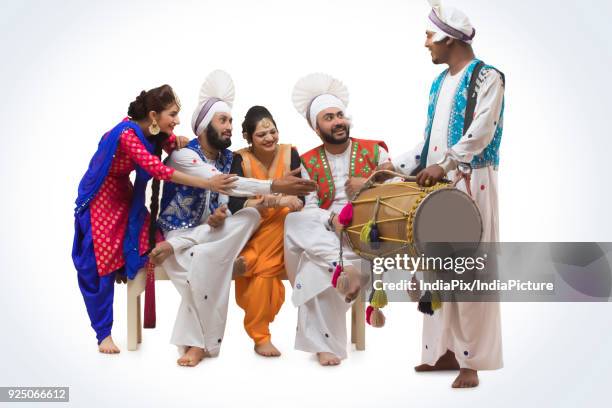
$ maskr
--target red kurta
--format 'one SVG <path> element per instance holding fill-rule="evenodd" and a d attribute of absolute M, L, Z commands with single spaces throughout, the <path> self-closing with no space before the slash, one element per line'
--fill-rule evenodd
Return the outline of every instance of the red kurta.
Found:
<path fill-rule="evenodd" d="M 169 180 L 174 172 L 174 169 L 166 166 L 155 156 L 149 153 L 132 129 L 127 129 L 121 135 L 109 172 L 100 189 L 90 204 L 90 212 L 94 250 L 98 272 L 100 276 L 106 275 L 124 266 L 123 243 L 128 221 L 128 216 L 133 194 L 133 185 L 129 177 L 130 173 L 135 170 L 135 164 L 141 167 L 155 179 L 164 180 Z M 140 234 L 140 253 L 144 254 L 148 249 L 148 238 L 149 216 L 147 216 Z M 175 147 L 176 136 L 171 135 L 163 148 L 171 152 Z"/>

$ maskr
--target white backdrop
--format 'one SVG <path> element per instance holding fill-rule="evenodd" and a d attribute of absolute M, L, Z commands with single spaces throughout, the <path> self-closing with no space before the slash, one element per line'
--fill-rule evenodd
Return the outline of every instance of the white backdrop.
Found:
<path fill-rule="evenodd" d="M 101 135 L 124 117 L 129 103 L 141 90 L 170 83 L 182 100 L 180 134 L 191 136 L 189 123 L 201 82 L 212 69 L 228 70 L 236 84 L 234 147 L 243 147 L 239 126 L 247 109 L 257 103 L 269 108 L 277 120 L 282 141 L 295 144 L 302 153 L 319 141 L 292 107 L 290 96 L 295 80 L 317 70 L 337 76 L 349 87 L 355 137 L 385 139 L 393 156 L 409 148 L 423 136 L 429 85 L 442 67 L 432 65 L 424 45 L 427 1 L 256 1 L 93 2 L 67 1 L 3 1 L 0 5 L 0 32 L 3 140 L 1 150 L 3 236 L 0 247 L 0 354 L 0 385 L 69 385 L 74 404 L 105 405 L 130 401 L 145 406 L 166 406 L 172 401 L 234 407 L 239 401 L 257 406 L 332 404 L 355 406 L 466 403 L 473 405 L 573 405 L 603 399 L 610 381 L 609 349 L 612 339 L 609 304 L 503 304 L 505 369 L 481 375 L 482 387 L 468 392 L 449 390 L 452 374 L 415 375 L 411 367 L 419 361 L 420 317 L 409 304 L 392 305 L 388 328 L 368 331 L 368 351 L 352 353 L 340 368 L 320 369 L 309 356 L 291 349 L 296 310 L 287 302 L 271 330 L 284 355 L 273 362 L 255 356 L 241 326 L 242 312 L 231 303 L 226 343 L 221 357 L 192 370 L 174 367 L 175 350 L 167 343 L 179 297 L 168 282 L 158 284 L 158 330 L 145 331 L 144 344 L 138 352 L 125 351 L 125 287 L 116 288 L 114 336 L 124 351 L 118 356 L 98 356 L 70 257 L 75 190 Z M 478 32 L 474 45 L 477 56 L 505 72 L 507 81 L 505 130 L 501 148 L 500 181 L 501 236 L 503 241 L 611 241 L 609 172 L 611 91 L 607 73 L 612 62 L 612 5 L 605 0 L 587 2 L 448 0 L 469 15 Z"/>

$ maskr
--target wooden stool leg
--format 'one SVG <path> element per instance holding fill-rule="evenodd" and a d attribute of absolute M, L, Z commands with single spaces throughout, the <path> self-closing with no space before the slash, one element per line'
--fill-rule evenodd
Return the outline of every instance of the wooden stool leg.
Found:
<path fill-rule="evenodd" d="M 353 307 L 355 315 L 355 338 L 356 350 L 362 351 L 365 350 L 365 324 L 366 326 L 365 317 L 365 304 L 363 294 L 361 294 L 354 304 Z"/>
<path fill-rule="evenodd" d="M 354 303 L 351 308 L 351 344 L 356 344 L 356 308 Z"/>
<path fill-rule="evenodd" d="M 138 296 L 135 296 L 131 291 L 132 288 L 129 281 L 128 286 L 127 313 L 128 345 L 128 350 L 132 351 L 137 349 L 138 335 L 138 326 L 139 328 L 138 320 L 139 312 L 137 304 L 139 301 Z"/>
<path fill-rule="evenodd" d="M 142 325 L 141 294 L 145 291 L 146 283 L 146 271 L 142 268 L 132 280 L 128 279 L 127 290 L 127 295 L 128 297 L 127 304 L 128 343 L 128 350 L 133 351 L 137 349 L 138 344 L 142 343 Z M 155 267 L 155 277 L 156 281 L 161 280 L 168 280 L 169 278 L 166 272 L 160 267 Z"/>
<path fill-rule="evenodd" d="M 128 343 L 128 350 L 133 351 L 137 349 L 137 345 L 142 341 L 141 332 L 141 327 L 140 294 L 144 291 L 146 282 L 146 273 L 141 269 L 132 281 L 128 279 L 127 286 L 127 309 Z"/>
<path fill-rule="evenodd" d="M 136 302 L 137 304 L 137 342 L 138 344 L 142 343 L 142 323 L 141 302 L 141 296 L 139 295 Z"/>

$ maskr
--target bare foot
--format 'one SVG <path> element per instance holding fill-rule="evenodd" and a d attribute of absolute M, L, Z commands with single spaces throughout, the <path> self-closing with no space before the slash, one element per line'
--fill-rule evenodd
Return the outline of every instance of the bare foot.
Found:
<path fill-rule="evenodd" d="M 317 355 L 319 362 L 322 366 L 336 366 L 340 364 L 341 363 L 341 359 L 334 354 L 326 352 L 318 352 Z"/>
<path fill-rule="evenodd" d="M 255 345 L 254 349 L 256 353 L 262 356 L 267 357 L 277 357 L 281 355 L 281 352 L 273 345 L 271 341 L 267 341 L 267 342 L 257 345 Z"/>
<path fill-rule="evenodd" d="M 246 271 L 247 267 L 246 262 L 243 256 L 238 256 L 235 260 L 233 265 L 232 278 L 235 278 L 243 275 Z"/>
<path fill-rule="evenodd" d="M 356 299 L 359 295 L 361 289 L 367 282 L 368 277 L 361 273 L 358 269 L 351 265 L 347 265 L 344 269 L 344 271 L 348 276 L 349 280 L 349 284 L 348 289 L 345 295 L 345 302 L 349 303 Z"/>
<path fill-rule="evenodd" d="M 414 367 L 415 371 L 419 372 L 440 371 L 459 370 L 459 364 L 455 358 L 454 353 L 448 350 L 444 355 L 440 357 L 434 366 L 423 364 Z"/>
<path fill-rule="evenodd" d="M 197 347 L 189 347 L 186 351 L 184 355 L 177 360 L 177 364 L 181 366 L 194 367 L 200 363 L 202 359 L 210 356 L 204 349 Z"/>
<path fill-rule="evenodd" d="M 149 258 L 153 264 L 157 265 L 161 265 L 165 259 L 172 255 L 174 251 L 173 247 L 166 241 L 162 241 L 157 244 L 151 251 L 149 255 Z"/>
<path fill-rule="evenodd" d="M 113 340 L 111 336 L 110 335 L 103 339 L 102 341 L 99 345 L 99 352 L 107 354 L 115 354 L 120 353 L 120 350 L 116 345 Z"/>
<path fill-rule="evenodd" d="M 452 384 L 452 388 L 473 388 L 479 385 L 479 381 L 476 369 L 474 370 L 465 368 L 461 368 L 459 374 L 456 378 Z"/>

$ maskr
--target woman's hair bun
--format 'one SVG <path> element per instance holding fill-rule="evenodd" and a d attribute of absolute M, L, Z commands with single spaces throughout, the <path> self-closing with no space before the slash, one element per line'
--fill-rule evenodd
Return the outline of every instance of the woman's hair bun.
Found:
<path fill-rule="evenodd" d="M 144 89 L 136 98 L 135 100 L 130 103 L 128 110 L 128 116 L 133 119 L 138 120 L 144 119 L 147 113 L 145 102 L 145 98 L 147 93 Z"/>

